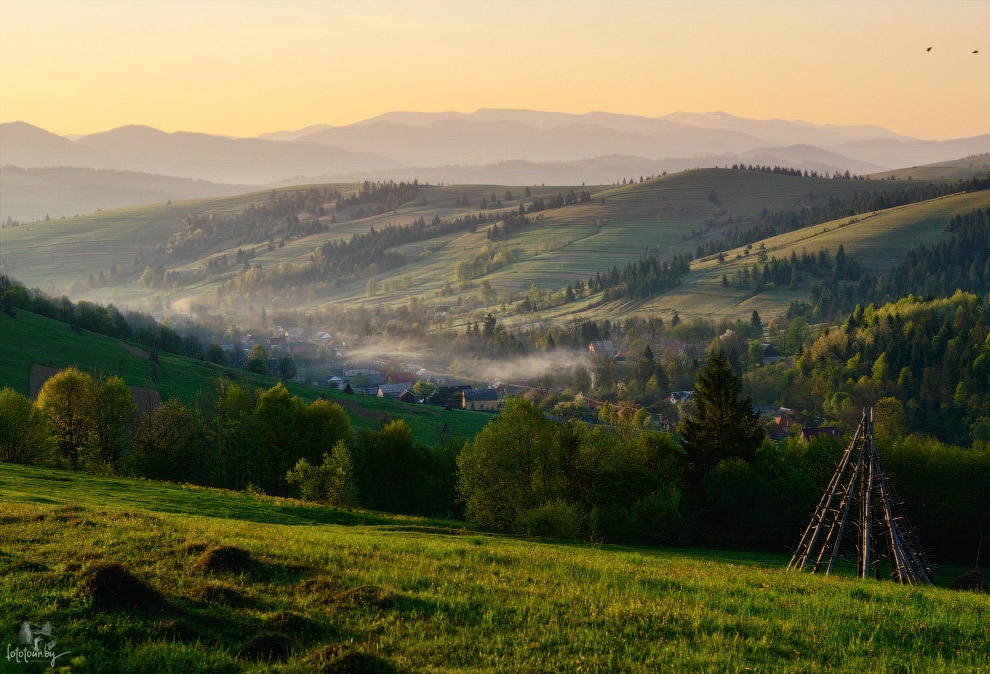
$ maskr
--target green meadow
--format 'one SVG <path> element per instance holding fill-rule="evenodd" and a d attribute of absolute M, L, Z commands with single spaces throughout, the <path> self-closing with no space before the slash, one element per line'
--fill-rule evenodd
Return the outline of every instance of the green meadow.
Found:
<path fill-rule="evenodd" d="M 155 366 L 156 380 L 152 380 L 152 364 L 142 346 L 130 344 L 130 350 L 119 340 L 82 330 L 77 332 L 67 324 L 25 311 L 18 311 L 16 319 L 0 312 L 0 332 L 5 347 L 0 351 L 0 387 L 8 386 L 24 394 L 29 394 L 29 369 L 31 364 L 62 368 L 74 365 L 93 374 L 118 375 L 129 385 L 156 389 L 164 400 L 175 397 L 190 405 L 207 398 L 220 380 L 266 389 L 277 384 L 278 378 L 222 367 L 205 361 L 159 352 L 159 364 Z M 432 445 L 437 441 L 441 429 L 446 422 L 452 435 L 466 439 L 473 437 L 491 418 L 487 413 L 458 410 L 445 410 L 441 407 L 409 404 L 364 395 L 346 395 L 335 390 L 288 382 L 287 387 L 291 393 L 309 402 L 323 395 L 342 405 L 348 412 L 355 427 L 376 427 L 383 417 L 406 420 L 417 440 Z"/>
<path fill-rule="evenodd" d="M 62 672 L 562 672 L 988 672 L 989 596 L 843 577 L 827 578 L 785 571 L 786 554 L 619 547 L 482 535 L 457 523 L 324 508 L 290 500 L 144 481 L 84 475 L 4 464 L 0 468 L 0 615 L 4 615 L 0 643 L 15 643 L 21 620 L 54 626 Z M 6 672 L 43 671 L 47 664 L 26 666 L 0 661 Z M 128 595 L 113 594 L 115 579 L 132 590 Z M 940 584 L 957 570 L 940 569 Z M 222 557 L 216 546 L 236 547 Z"/>

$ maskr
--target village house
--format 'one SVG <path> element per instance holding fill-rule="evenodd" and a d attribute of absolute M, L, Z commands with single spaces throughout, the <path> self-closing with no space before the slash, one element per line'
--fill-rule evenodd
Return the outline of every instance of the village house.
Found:
<path fill-rule="evenodd" d="M 500 398 L 512 397 L 521 393 L 524 393 L 531 388 L 525 385 L 515 384 L 505 382 L 497 381 L 493 388 L 497 391 L 499 399 Z"/>
<path fill-rule="evenodd" d="M 763 349 L 762 358 L 764 364 L 774 364 L 779 362 L 784 359 L 784 358 L 772 344 L 767 343 L 762 345 Z"/>
<path fill-rule="evenodd" d="M 382 398 L 398 399 L 404 391 L 408 390 L 408 385 L 404 383 L 383 383 L 377 387 L 376 396 Z"/>
<path fill-rule="evenodd" d="M 612 358 L 616 353 L 615 346 L 611 340 L 602 340 L 600 341 L 594 341 L 589 344 L 588 348 L 591 355 Z"/>
<path fill-rule="evenodd" d="M 340 388 L 344 385 L 345 381 L 341 377 L 334 375 L 323 379 L 319 382 L 322 386 L 334 388 Z"/>
<path fill-rule="evenodd" d="M 418 401 L 415 396 L 410 390 L 406 389 L 400 394 L 398 399 L 402 402 L 407 403 L 414 403 Z"/>
<path fill-rule="evenodd" d="M 670 396 L 669 401 L 673 404 L 680 404 L 692 400 L 694 396 L 694 390 L 689 390 L 687 391 L 673 391 Z"/>
<path fill-rule="evenodd" d="M 465 389 L 462 393 L 462 406 L 464 409 L 494 411 L 499 409 L 502 404 L 502 400 L 500 400 L 496 389 L 487 388 L 485 389 Z"/>

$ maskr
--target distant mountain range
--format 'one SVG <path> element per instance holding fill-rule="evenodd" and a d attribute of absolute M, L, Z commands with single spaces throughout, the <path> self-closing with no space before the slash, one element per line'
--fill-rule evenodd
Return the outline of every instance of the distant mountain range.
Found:
<path fill-rule="evenodd" d="M 166 133 L 148 126 L 127 126 L 100 133 L 83 136 L 73 141 L 22 122 L 0 124 L 0 164 L 31 168 L 47 166 L 67 166 L 134 171 L 221 182 L 268 183 L 290 176 L 329 172 L 382 169 L 397 166 L 396 162 L 388 158 L 307 142 L 281 142 L 252 138 L 243 139 L 188 132 Z"/>
<path fill-rule="evenodd" d="M 26 169 L 10 165 L 0 167 L 0 221 L 5 221 L 9 217 L 22 223 L 43 219 L 47 216 L 54 218 L 88 213 L 98 210 L 177 200 L 242 194 L 258 188 L 249 185 L 233 184 L 219 184 L 206 181 L 126 171 L 58 166 Z"/>
<path fill-rule="evenodd" d="M 599 112 L 574 114 L 505 109 L 481 109 L 472 113 L 391 112 L 346 126 L 313 125 L 299 130 L 267 133 L 255 138 L 235 138 L 191 132 L 166 133 L 146 126 L 127 126 L 97 134 L 61 137 L 20 121 L 0 125 L 0 164 L 26 168 L 64 166 L 133 171 L 226 183 L 271 184 L 321 175 L 331 179 L 395 176 L 461 182 L 610 182 L 634 175 L 735 163 L 777 164 L 815 171 L 864 173 L 936 162 L 990 151 L 990 134 L 948 141 L 921 141 L 875 126 L 817 125 L 800 121 L 746 119 L 721 112 L 701 114 L 681 112 L 655 118 Z"/>

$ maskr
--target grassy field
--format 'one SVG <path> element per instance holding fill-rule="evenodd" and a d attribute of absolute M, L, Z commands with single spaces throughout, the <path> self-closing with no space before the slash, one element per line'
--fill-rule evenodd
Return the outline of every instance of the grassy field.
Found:
<path fill-rule="evenodd" d="M 486 536 L 454 523 L 327 509 L 287 500 L 148 482 L 90 476 L 2 464 L 0 468 L 2 543 L 0 550 L 0 643 L 14 643 L 22 620 L 54 626 L 58 652 L 69 651 L 56 663 L 74 672 L 563 672 L 987 672 L 990 597 L 839 577 L 828 578 L 784 572 L 785 555 L 603 546 Z M 26 667 L 0 660 L 6 672 L 41 671 L 48 665 Z M 114 595 L 107 587 L 133 582 L 129 596 Z M 241 555 L 210 552 L 217 545 L 237 546 Z"/>
<path fill-rule="evenodd" d="M 9 386 L 27 395 L 30 364 L 37 364 L 61 368 L 73 365 L 94 374 L 119 375 L 128 385 L 156 388 L 164 400 L 174 396 L 189 404 L 196 402 L 200 395 L 214 389 L 217 382 L 222 379 L 259 388 L 271 388 L 278 380 L 274 377 L 254 374 L 180 356 L 160 353 L 156 381 L 152 381 L 152 364 L 140 347 L 125 348 L 124 342 L 86 331 L 75 332 L 69 325 L 24 311 L 18 311 L 17 319 L 0 313 L 0 333 L 4 347 L 0 352 L 0 386 Z M 348 411 L 355 427 L 375 427 L 383 416 L 405 420 L 418 440 L 432 445 L 437 439 L 440 428 L 447 422 L 452 434 L 465 439 L 473 437 L 491 418 L 489 414 L 458 410 L 447 411 L 440 407 L 408 404 L 369 396 L 351 396 L 327 389 L 289 382 L 286 388 L 302 399 L 311 401 L 323 395 L 343 405 Z"/>

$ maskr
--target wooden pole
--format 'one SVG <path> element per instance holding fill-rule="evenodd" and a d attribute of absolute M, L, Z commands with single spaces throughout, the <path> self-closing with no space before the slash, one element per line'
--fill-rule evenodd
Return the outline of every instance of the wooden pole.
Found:
<path fill-rule="evenodd" d="M 860 526 L 860 546 L 859 577 L 867 578 L 869 573 L 871 556 L 872 492 L 874 487 L 873 483 L 874 477 L 872 454 L 869 450 L 870 442 L 865 438 L 863 453 L 866 454 L 866 476 L 863 497 L 861 501 Z M 864 411 L 864 418 L 869 414 L 872 418 L 872 408 L 868 408 L 869 412 Z M 868 429 L 872 437 L 872 424 Z"/>
<path fill-rule="evenodd" d="M 845 452 L 836 471 L 833 475 L 813 516 L 802 537 L 797 550 L 788 565 L 788 569 L 795 568 L 802 571 L 814 549 L 825 519 L 829 512 L 842 478 L 848 467 L 855 447 L 862 433 L 864 423 L 861 421 L 852 441 Z M 864 409 L 864 422 L 867 415 Z"/>
<path fill-rule="evenodd" d="M 849 498 L 854 492 L 862 464 L 862 452 L 855 467 L 849 484 L 840 507 L 842 513 L 841 522 L 837 536 L 832 548 L 832 553 L 825 574 L 826 576 L 830 575 L 832 571 L 840 551 L 844 532 L 849 513 L 851 509 L 849 502 Z M 825 547 L 823 546 L 822 552 L 824 553 Z M 816 572 L 818 568 L 816 564 Z"/>

